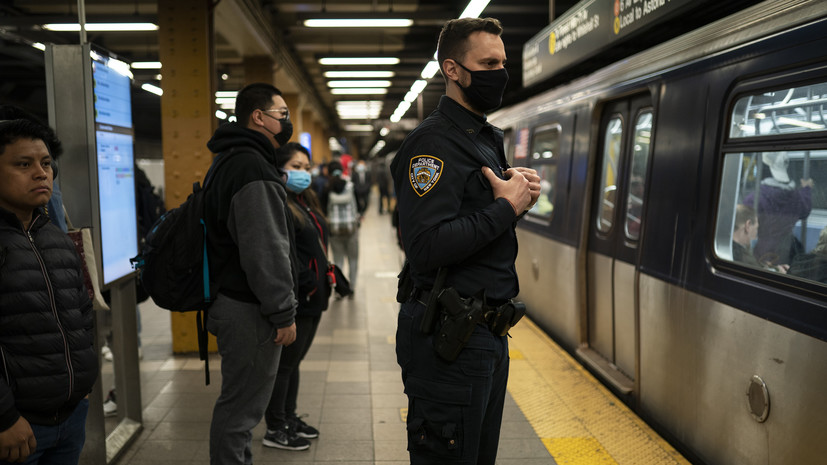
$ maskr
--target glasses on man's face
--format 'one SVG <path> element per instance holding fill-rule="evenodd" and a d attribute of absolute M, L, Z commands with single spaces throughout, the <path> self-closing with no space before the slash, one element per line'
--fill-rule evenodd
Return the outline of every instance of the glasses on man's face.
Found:
<path fill-rule="evenodd" d="M 277 119 L 289 120 L 290 116 L 289 111 L 287 108 L 279 108 L 277 109 L 261 110 L 266 113 L 273 112 L 278 112 L 281 114 L 281 118 Z"/>

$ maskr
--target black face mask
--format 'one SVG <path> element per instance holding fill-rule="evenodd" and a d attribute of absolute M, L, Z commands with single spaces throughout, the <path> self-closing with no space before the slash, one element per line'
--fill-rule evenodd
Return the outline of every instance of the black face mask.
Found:
<path fill-rule="evenodd" d="M 293 127 L 292 122 L 287 118 L 282 119 L 277 119 L 281 125 L 281 132 L 277 134 L 272 132 L 266 127 L 262 127 L 273 136 L 274 140 L 278 143 L 280 147 L 284 146 L 290 139 L 293 133 Z M 275 119 L 275 118 L 265 113 L 269 117 Z"/>
<path fill-rule="evenodd" d="M 293 127 L 292 122 L 288 119 L 283 119 L 278 121 L 282 124 L 281 125 L 282 129 L 280 133 L 274 134 L 274 138 L 281 148 L 288 143 L 293 133 Z"/>
<path fill-rule="evenodd" d="M 471 76 L 471 82 L 468 87 L 463 87 L 458 81 L 457 83 L 460 88 L 473 108 L 483 113 L 494 109 L 500 106 L 502 98 L 508 79 L 508 74 L 505 68 L 493 70 L 482 70 L 474 71 L 470 70 L 457 61 L 456 63 L 461 67 L 467 71 Z"/>

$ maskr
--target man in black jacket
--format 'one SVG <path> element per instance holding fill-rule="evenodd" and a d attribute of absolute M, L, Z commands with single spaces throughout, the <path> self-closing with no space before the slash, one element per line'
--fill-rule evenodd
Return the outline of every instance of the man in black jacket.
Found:
<path fill-rule="evenodd" d="M 85 439 L 85 422 L 88 409 L 87 395 L 91 390 L 98 373 L 97 357 L 93 347 L 94 337 L 91 302 L 84 283 L 80 259 L 70 239 L 50 222 L 43 209 L 52 193 L 52 158 L 46 144 L 53 135 L 50 129 L 28 120 L 0 121 L 0 465 L 11 462 L 77 464 Z"/>
<path fill-rule="evenodd" d="M 291 264 L 292 227 L 287 212 L 285 182 L 276 166 L 275 149 L 287 143 L 292 133 L 287 106 L 278 89 L 269 84 L 252 84 L 239 91 L 236 102 L 237 122 L 220 126 L 207 145 L 219 157 L 229 157 L 214 174 L 205 198 L 207 215 L 206 220 L 211 279 L 217 285 L 218 295 L 209 310 L 207 329 L 216 336 L 221 360 L 222 388 L 214 409 L 210 434 L 210 460 L 213 465 L 248 464 L 252 462 L 251 431 L 261 420 L 273 390 L 282 346 L 290 345 L 296 338 L 295 314 L 297 305 L 294 268 Z"/>

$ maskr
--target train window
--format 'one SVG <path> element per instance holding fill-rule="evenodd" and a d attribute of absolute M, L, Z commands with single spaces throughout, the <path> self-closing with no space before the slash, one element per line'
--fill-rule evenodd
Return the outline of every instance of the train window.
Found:
<path fill-rule="evenodd" d="M 827 128 L 827 83 L 822 82 L 817 84 L 786 88 L 749 95 L 739 98 L 735 104 L 730 123 L 730 138 L 739 138 L 769 136 L 784 134 L 823 131 Z"/>
<path fill-rule="evenodd" d="M 601 232 L 606 233 L 610 231 L 613 225 L 614 212 L 616 203 L 618 162 L 621 154 L 623 127 L 623 121 L 619 115 L 611 118 L 607 125 L 604 137 L 601 176 L 601 208 L 598 208 L 597 229 Z"/>
<path fill-rule="evenodd" d="M 650 150 L 650 141 L 653 115 L 651 110 L 647 110 L 638 116 L 635 127 L 630 173 L 629 186 L 626 205 L 627 205 L 625 227 L 626 236 L 630 239 L 637 240 L 640 235 L 641 222 L 644 200 L 644 189 Z"/>
<path fill-rule="evenodd" d="M 541 192 L 536 204 L 529 211 L 530 216 L 545 220 L 550 220 L 552 216 L 554 205 L 555 186 L 557 170 L 557 160 L 559 156 L 559 142 L 561 129 L 559 125 L 552 126 L 538 129 L 534 135 L 531 148 L 531 167 L 535 169 L 540 177 Z"/>
<path fill-rule="evenodd" d="M 827 150 L 791 150 L 725 154 L 716 227 L 715 251 L 719 258 L 745 265 L 827 284 Z"/>

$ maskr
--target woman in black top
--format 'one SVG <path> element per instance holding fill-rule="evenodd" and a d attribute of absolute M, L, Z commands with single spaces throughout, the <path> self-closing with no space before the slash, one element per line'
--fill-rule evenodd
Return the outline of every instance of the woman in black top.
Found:
<path fill-rule="evenodd" d="M 310 154 L 306 148 L 296 143 L 288 143 L 276 151 L 277 165 L 287 173 L 288 205 L 293 217 L 296 265 L 298 272 L 298 308 L 296 318 L 296 341 L 282 349 L 277 375 L 271 399 L 265 414 L 267 429 L 263 442 L 264 446 L 290 450 L 305 450 L 311 445 L 307 439 L 318 437 L 319 431 L 304 423 L 296 414 L 296 408 L 299 380 L 299 364 L 306 354 L 314 338 L 323 311 L 327 309 L 331 289 L 327 275 L 328 266 L 327 255 L 328 227 L 317 197 L 312 189 L 308 189 L 310 182 Z"/>

